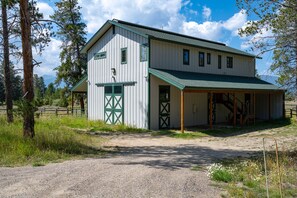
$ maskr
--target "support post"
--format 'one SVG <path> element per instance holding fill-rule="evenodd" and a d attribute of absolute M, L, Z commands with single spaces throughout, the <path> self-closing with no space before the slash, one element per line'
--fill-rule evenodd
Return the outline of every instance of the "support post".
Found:
<path fill-rule="evenodd" d="M 268 103 L 268 110 L 269 116 L 269 120 L 271 120 L 271 95 L 269 91 L 268 100 L 269 100 Z"/>
<path fill-rule="evenodd" d="M 233 93 L 233 124 L 234 128 L 236 125 L 236 121 L 237 117 L 236 118 L 237 114 L 237 101 L 235 93 Z"/>
<path fill-rule="evenodd" d="M 73 96 L 73 92 L 71 92 L 71 108 L 72 116 L 74 112 L 73 111 L 74 103 Z"/>
<path fill-rule="evenodd" d="M 213 114 L 213 94 L 214 93 L 210 92 L 210 105 L 209 103 L 210 107 L 209 111 L 210 109 L 209 117 L 210 129 L 214 128 L 213 127 L 213 118 L 212 120 Z"/>
<path fill-rule="evenodd" d="M 181 90 L 181 107 L 180 105 L 181 111 L 181 133 L 184 133 L 184 92 L 185 91 Z"/>
<path fill-rule="evenodd" d="M 253 114 L 254 114 L 253 118 L 254 120 L 253 121 L 255 126 L 256 120 L 256 100 L 255 91 L 253 94 Z"/>
<path fill-rule="evenodd" d="M 283 92 L 283 114 L 284 120 L 286 117 L 286 110 L 285 97 L 285 92 Z"/>

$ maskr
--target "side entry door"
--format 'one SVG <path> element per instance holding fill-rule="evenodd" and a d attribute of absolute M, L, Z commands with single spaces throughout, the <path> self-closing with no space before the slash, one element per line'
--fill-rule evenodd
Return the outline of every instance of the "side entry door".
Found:
<path fill-rule="evenodd" d="M 170 127 L 170 86 L 159 86 L 159 128 L 161 129 L 165 129 Z"/>

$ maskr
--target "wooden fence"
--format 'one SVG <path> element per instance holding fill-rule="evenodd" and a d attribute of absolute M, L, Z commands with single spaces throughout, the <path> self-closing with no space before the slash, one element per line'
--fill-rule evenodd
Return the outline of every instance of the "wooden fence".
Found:
<path fill-rule="evenodd" d="M 87 116 L 87 110 L 83 110 L 79 108 L 72 108 L 74 109 L 68 108 L 56 108 L 40 107 L 35 113 L 35 114 L 37 117 L 42 116 L 51 115 L 62 116 L 66 115 L 81 116 Z M 0 108 L 0 115 L 2 115 L 6 114 L 6 109 L 2 108 Z"/>

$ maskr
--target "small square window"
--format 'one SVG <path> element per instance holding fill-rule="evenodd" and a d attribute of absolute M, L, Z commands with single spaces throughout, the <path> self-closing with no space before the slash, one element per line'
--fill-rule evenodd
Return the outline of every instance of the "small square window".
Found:
<path fill-rule="evenodd" d="M 141 45 L 140 46 L 140 61 L 142 62 L 143 61 L 147 61 L 148 57 L 148 48 L 147 44 L 143 44 Z"/>
<path fill-rule="evenodd" d="M 104 88 L 105 94 L 111 94 L 112 92 L 112 86 L 105 86 Z"/>
<path fill-rule="evenodd" d="M 209 53 L 207 53 L 207 64 L 211 64 L 211 54 Z"/>
<path fill-rule="evenodd" d="M 218 54 L 218 69 L 221 69 L 222 68 L 222 64 L 221 59 L 222 59 L 220 54 L 219 56 Z"/>
<path fill-rule="evenodd" d="M 127 48 L 122 48 L 121 51 L 121 64 L 127 64 Z"/>
<path fill-rule="evenodd" d="M 189 65 L 190 61 L 190 51 L 186 49 L 183 49 L 183 64 L 185 65 Z"/>
<path fill-rule="evenodd" d="M 94 54 L 94 60 L 102 59 L 106 58 L 106 50 L 105 52 L 101 52 L 97 53 Z"/>
<path fill-rule="evenodd" d="M 227 68 L 233 68 L 233 57 L 227 57 Z"/>
<path fill-rule="evenodd" d="M 205 56 L 204 52 L 199 52 L 199 66 L 203 67 L 204 65 L 205 60 Z"/>

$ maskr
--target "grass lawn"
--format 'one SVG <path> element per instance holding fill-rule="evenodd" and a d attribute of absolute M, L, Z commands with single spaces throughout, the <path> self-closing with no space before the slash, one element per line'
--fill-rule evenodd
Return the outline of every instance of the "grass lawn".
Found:
<path fill-rule="evenodd" d="M 100 145 L 104 140 L 103 138 L 96 136 L 96 137 L 88 135 L 84 133 L 77 133 L 77 129 L 83 129 L 89 131 L 110 131 L 143 132 L 144 130 L 135 129 L 135 128 L 123 125 L 110 126 L 98 121 L 89 121 L 85 118 L 68 116 L 58 117 L 52 116 L 35 119 L 35 130 L 36 136 L 32 139 L 24 139 L 22 135 L 22 118 L 15 118 L 15 122 L 12 124 L 7 124 L 5 116 L 0 116 L 0 123 L 1 127 L 0 132 L 0 166 L 14 166 L 31 165 L 36 166 L 43 165 L 50 162 L 57 162 L 70 159 L 75 159 L 79 158 L 100 156 L 106 153 L 106 152 L 100 149 Z"/>
<path fill-rule="evenodd" d="M 152 132 L 152 136 L 166 136 L 174 138 L 187 139 L 193 139 L 205 137 L 226 137 L 241 134 L 248 134 L 248 133 L 257 131 L 259 132 L 264 130 L 273 129 L 275 130 L 275 136 L 276 135 L 284 136 L 291 135 L 296 135 L 297 137 L 297 123 L 295 119 L 291 119 L 287 118 L 288 119 L 283 119 L 271 121 L 267 121 L 259 122 L 254 125 L 253 124 L 248 126 L 238 127 L 232 128 L 234 127 L 216 127 L 212 129 L 190 128 L 189 130 L 185 130 L 185 133 L 180 133 L 180 131 L 178 130 L 166 130 L 156 131 Z M 280 130 L 276 130 L 274 129 L 278 129 Z"/>

